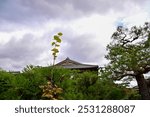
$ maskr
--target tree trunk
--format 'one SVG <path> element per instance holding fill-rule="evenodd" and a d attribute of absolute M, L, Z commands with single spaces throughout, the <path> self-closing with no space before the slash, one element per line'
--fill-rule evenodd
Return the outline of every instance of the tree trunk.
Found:
<path fill-rule="evenodd" d="M 136 76 L 136 80 L 139 88 L 139 92 L 141 96 L 142 99 L 145 100 L 150 100 L 150 95 L 148 87 L 145 79 L 144 78 L 143 74 L 137 74 Z"/>

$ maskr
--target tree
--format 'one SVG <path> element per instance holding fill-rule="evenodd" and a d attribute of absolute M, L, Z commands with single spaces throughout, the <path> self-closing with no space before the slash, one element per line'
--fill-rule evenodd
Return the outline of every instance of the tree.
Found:
<path fill-rule="evenodd" d="M 150 70 L 150 23 L 147 23 L 147 22 L 142 26 L 138 26 L 140 27 L 134 26 L 129 29 L 130 28 L 124 28 L 123 26 L 119 26 L 116 31 L 116 32 L 113 33 L 112 37 L 113 41 L 107 46 L 108 54 L 106 57 L 109 61 L 109 65 L 105 68 L 109 70 L 110 76 L 116 80 L 127 79 L 136 79 L 139 88 L 139 92 L 140 94 L 142 99 L 150 99 L 150 93 L 148 89 L 149 88 L 146 81 L 144 77 L 144 74 L 147 74 Z"/>

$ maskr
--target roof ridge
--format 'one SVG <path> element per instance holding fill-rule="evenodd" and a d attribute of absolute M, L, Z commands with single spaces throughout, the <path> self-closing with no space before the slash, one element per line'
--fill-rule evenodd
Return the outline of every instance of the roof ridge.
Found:
<path fill-rule="evenodd" d="M 56 64 L 57 65 L 61 65 L 65 64 L 68 65 L 66 64 L 70 65 L 68 64 L 72 65 L 70 64 L 75 65 L 79 65 L 92 66 L 99 66 L 97 65 L 84 64 L 71 59 L 68 57 L 66 59 Z"/>
<path fill-rule="evenodd" d="M 70 63 L 82 65 L 82 63 L 80 63 L 71 59 L 68 57 L 66 59 L 56 64 L 57 65 L 59 65 L 65 63 Z"/>
<path fill-rule="evenodd" d="M 65 68 L 76 69 L 98 69 L 98 65 L 97 65 L 83 64 L 71 59 L 68 57 L 66 59 L 56 64 L 56 66 L 61 66 Z"/>

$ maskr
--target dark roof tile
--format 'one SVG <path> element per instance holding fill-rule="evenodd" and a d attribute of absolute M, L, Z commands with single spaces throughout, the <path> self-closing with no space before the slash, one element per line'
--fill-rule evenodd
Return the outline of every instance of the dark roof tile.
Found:
<path fill-rule="evenodd" d="M 98 65 L 92 65 L 79 63 L 79 62 L 72 60 L 67 57 L 66 59 L 56 64 L 56 66 L 61 66 L 65 68 L 76 69 L 85 69 L 94 68 L 98 68 Z"/>

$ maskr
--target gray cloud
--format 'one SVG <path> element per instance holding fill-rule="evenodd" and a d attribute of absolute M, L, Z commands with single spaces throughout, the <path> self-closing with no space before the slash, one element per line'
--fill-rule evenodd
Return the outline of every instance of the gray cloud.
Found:
<path fill-rule="evenodd" d="M 94 13 L 103 14 L 107 13 L 111 10 L 118 11 L 124 10 L 124 9 L 129 3 L 137 5 L 142 5 L 148 0 L 123 0 L 125 1 L 117 0 L 102 0 L 0 0 L 0 31 L 10 31 L 19 30 L 21 26 L 24 28 L 29 27 L 33 27 L 33 28 L 37 26 L 42 28 L 41 25 L 50 20 L 55 22 L 55 20 L 67 21 L 68 20 L 79 18 L 86 15 L 90 15 Z M 9 42 L 3 45 L 0 45 L 0 67 L 7 69 L 20 69 L 28 64 L 38 64 L 42 61 L 47 61 L 49 57 L 42 58 L 41 61 L 39 59 L 43 54 L 48 52 L 47 56 L 49 56 L 49 43 L 47 39 L 49 39 L 49 35 L 53 35 L 55 31 L 56 32 L 62 31 L 64 34 L 63 38 L 64 38 L 61 48 L 62 49 L 60 53 L 59 60 L 65 59 L 65 57 L 69 57 L 76 60 L 83 62 L 95 62 L 104 60 L 105 48 L 101 45 L 101 41 L 95 40 L 95 36 L 88 34 L 79 35 L 73 33 L 72 29 L 65 29 L 61 28 L 52 30 L 54 31 L 47 32 L 37 39 L 34 35 L 30 34 L 24 35 L 21 39 L 11 38 Z"/>
<path fill-rule="evenodd" d="M 4 0 L 0 2 L 0 21 L 4 23 L 5 22 L 19 23 L 23 23 L 28 24 L 32 22 L 34 24 L 35 22 L 35 24 L 40 21 L 44 21 L 56 19 L 56 18 L 59 19 L 59 18 L 64 19 L 77 18 L 81 16 L 88 15 L 94 12 L 96 12 L 102 14 L 107 12 L 110 10 L 118 10 L 120 11 L 124 9 L 124 6 L 127 6 L 129 3 L 134 4 L 141 4 L 148 0 L 125 0 L 123 1 L 119 0 L 115 0 L 115 2 L 112 0 L 36 0 L 38 1 L 32 0 Z"/>
<path fill-rule="evenodd" d="M 64 34 L 63 39 L 64 37 L 63 43 L 61 48 L 59 60 L 66 59 L 64 58 L 68 57 L 72 59 L 74 59 L 80 62 L 87 63 L 93 63 L 98 64 L 98 60 L 99 61 L 104 59 L 104 55 L 106 51 L 105 50 L 105 46 L 104 48 L 101 44 L 101 41 L 100 40 L 96 40 L 95 36 L 88 34 L 90 35 L 85 34 L 81 35 L 74 35 L 69 31 L 68 30 L 68 35 L 65 36 Z"/>
<path fill-rule="evenodd" d="M 31 34 L 25 34 L 22 39 L 18 39 L 14 38 L 10 39 L 10 41 L 9 42 L 5 44 L 0 46 L 0 67 L 11 68 L 17 68 L 15 69 L 21 68 L 26 66 L 24 65 L 33 64 L 37 64 L 40 56 L 42 54 L 47 50 L 47 42 L 43 40 L 37 39 Z"/>
<path fill-rule="evenodd" d="M 25 34 L 21 39 L 11 38 L 10 41 L 3 45 L 0 45 L 0 67 L 4 69 L 11 70 L 20 70 L 27 65 L 31 64 L 34 65 L 43 65 L 43 63 L 47 63 L 52 62 L 52 57 L 50 53 L 50 35 L 53 35 L 61 30 L 62 30 L 63 34 L 63 41 L 61 45 L 61 49 L 59 54 L 58 57 L 58 61 L 60 61 L 66 58 L 67 57 L 71 57 L 69 58 L 74 59 L 80 62 L 87 63 L 98 63 L 96 62 L 104 59 L 105 47 L 102 46 L 100 42 L 102 41 L 97 41 L 93 35 L 88 34 L 78 35 L 73 33 L 73 30 L 64 28 L 65 29 L 61 29 L 59 28 L 50 33 L 48 32 L 44 33 L 42 37 L 37 38 L 36 39 L 34 35 L 30 34 Z M 43 55 L 41 54 L 46 53 L 46 56 L 40 59 L 39 58 Z"/>

